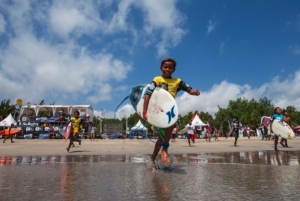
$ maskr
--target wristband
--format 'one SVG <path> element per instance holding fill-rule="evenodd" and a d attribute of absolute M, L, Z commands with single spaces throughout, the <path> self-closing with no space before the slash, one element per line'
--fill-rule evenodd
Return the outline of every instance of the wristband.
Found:
<path fill-rule="evenodd" d="M 143 115 L 147 114 L 147 111 L 143 111 Z"/>

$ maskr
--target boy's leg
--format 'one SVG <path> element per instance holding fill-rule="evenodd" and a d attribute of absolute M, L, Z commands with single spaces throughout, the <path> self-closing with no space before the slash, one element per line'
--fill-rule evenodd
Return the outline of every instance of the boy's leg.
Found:
<path fill-rule="evenodd" d="M 274 150 L 277 151 L 278 151 L 277 146 L 279 137 L 276 135 L 274 137 Z"/>
<path fill-rule="evenodd" d="M 288 147 L 287 140 L 288 139 L 284 139 L 285 145 L 285 147 Z"/>
<path fill-rule="evenodd" d="M 159 135 L 158 138 L 155 144 L 155 145 L 152 156 L 151 157 L 152 163 L 154 163 L 157 155 L 158 155 L 159 152 L 161 148 L 161 143 L 162 145 L 163 140 Z"/>
<path fill-rule="evenodd" d="M 69 153 L 69 151 L 72 145 L 74 145 L 73 140 L 73 136 L 71 136 L 69 144 L 67 148 L 66 148 Z"/>
<path fill-rule="evenodd" d="M 281 137 L 280 144 L 284 147 L 285 147 L 284 143 L 284 139 L 282 138 Z"/>
<path fill-rule="evenodd" d="M 189 146 L 191 146 L 190 139 L 190 135 L 188 133 L 187 136 Z"/>
<path fill-rule="evenodd" d="M 162 143 L 161 158 L 162 162 L 170 163 L 170 159 L 169 159 L 167 151 L 168 151 L 169 143 L 170 139 L 174 126 L 174 125 L 165 129 L 165 135 Z"/>

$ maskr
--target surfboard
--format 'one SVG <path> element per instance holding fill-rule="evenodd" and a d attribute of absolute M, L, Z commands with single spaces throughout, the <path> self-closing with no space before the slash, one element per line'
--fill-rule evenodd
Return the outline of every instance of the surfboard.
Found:
<path fill-rule="evenodd" d="M 66 142 L 68 140 L 70 133 L 72 125 L 71 121 L 67 126 L 66 130 L 65 141 Z"/>
<path fill-rule="evenodd" d="M 62 135 L 64 138 L 66 134 L 66 127 L 63 128 L 59 128 L 58 130 L 60 135 Z"/>
<path fill-rule="evenodd" d="M 270 125 L 271 121 L 271 117 L 265 116 L 264 115 L 261 119 L 261 125 L 265 125 L 263 126 L 268 127 Z"/>
<path fill-rule="evenodd" d="M 274 120 L 272 123 L 272 127 L 273 133 L 285 139 L 293 139 L 291 138 L 295 137 L 295 135 L 292 129 L 287 123 L 279 121 L 280 120 Z"/>
<path fill-rule="evenodd" d="M 175 124 L 178 119 L 178 108 L 177 104 L 175 100 L 169 92 L 159 87 L 156 87 L 151 96 L 149 102 L 147 114 L 148 114 L 148 123 L 156 127 L 161 128 L 166 128 L 171 126 Z M 149 84 L 147 85 L 139 85 L 133 88 L 130 93 L 129 97 L 132 105 L 139 116 L 143 119 L 143 110 L 145 93 L 150 86 Z"/>
<path fill-rule="evenodd" d="M 17 128 L 11 128 L 10 132 L 10 136 L 11 135 L 15 134 L 21 131 L 21 129 Z M 9 129 L 4 129 L 6 130 L 2 130 L 0 131 L 0 135 L 9 135 Z"/>

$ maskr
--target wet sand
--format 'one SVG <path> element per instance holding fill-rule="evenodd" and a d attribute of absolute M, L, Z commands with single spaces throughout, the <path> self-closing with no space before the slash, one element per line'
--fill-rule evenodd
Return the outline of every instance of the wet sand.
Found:
<path fill-rule="evenodd" d="M 70 152 L 67 152 L 66 148 L 69 142 L 68 141 L 51 139 L 42 140 L 24 139 L 15 139 L 15 143 L 11 143 L 8 139 L 5 143 L 0 143 L 0 156 L 27 156 L 58 155 L 113 155 L 136 154 L 151 154 L 154 147 L 154 140 L 151 141 L 146 139 L 135 139 L 131 140 L 127 139 L 116 139 L 112 140 L 108 139 L 95 139 L 95 141 L 91 141 L 88 139 L 84 139 L 81 146 L 79 146 L 78 142 L 75 142 L 75 147 L 70 149 Z M 274 150 L 274 141 L 261 140 L 261 137 L 251 137 L 250 141 L 247 137 L 239 138 L 237 147 L 233 147 L 234 138 L 228 138 L 226 139 L 222 137 L 217 141 L 208 142 L 203 139 L 196 139 L 195 143 L 190 148 L 186 139 L 178 139 L 174 142 L 170 142 L 169 153 L 172 154 L 199 153 L 221 153 L 230 152 L 253 151 L 270 151 Z M 300 151 L 300 138 L 295 138 L 288 141 L 289 148 L 282 147 L 279 143 L 277 148 L 281 151 Z"/>

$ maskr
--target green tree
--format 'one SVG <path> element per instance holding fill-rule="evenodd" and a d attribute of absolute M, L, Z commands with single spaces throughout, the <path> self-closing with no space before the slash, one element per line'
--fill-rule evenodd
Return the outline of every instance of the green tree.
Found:
<path fill-rule="evenodd" d="M 0 120 L 2 120 L 8 116 L 9 114 L 13 114 L 11 115 L 16 116 L 16 105 L 11 105 L 10 103 L 10 99 L 5 99 L 1 101 L 0 106 Z"/>

